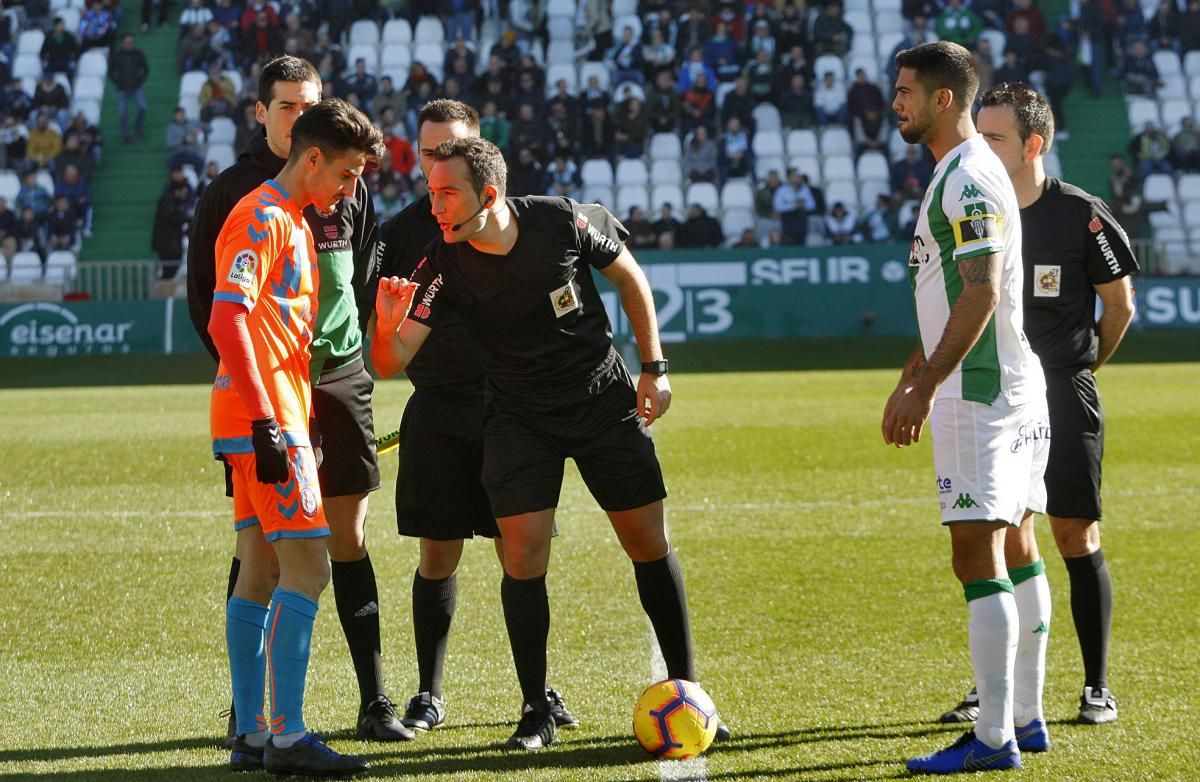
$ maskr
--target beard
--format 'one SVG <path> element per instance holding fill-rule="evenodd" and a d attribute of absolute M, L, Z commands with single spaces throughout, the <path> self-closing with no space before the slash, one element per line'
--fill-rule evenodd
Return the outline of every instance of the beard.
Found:
<path fill-rule="evenodd" d="M 903 140 L 909 144 L 916 144 L 923 143 L 925 137 L 933 125 L 933 117 L 923 112 L 921 115 L 915 116 L 908 122 L 906 126 L 900 129 L 900 133 Z"/>

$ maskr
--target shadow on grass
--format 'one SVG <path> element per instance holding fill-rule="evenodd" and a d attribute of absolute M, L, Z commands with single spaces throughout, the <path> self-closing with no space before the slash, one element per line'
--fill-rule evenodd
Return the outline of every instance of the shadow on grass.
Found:
<path fill-rule="evenodd" d="M 453 747 L 423 745 L 420 741 L 383 747 L 373 744 L 363 755 L 372 762 L 371 778 L 415 778 L 477 774 L 496 779 L 508 773 L 548 770 L 592 769 L 600 774 L 611 774 L 619 768 L 654 763 L 626 734 L 577 738 L 564 734 L 562 743 L 539 753 L 514 753 L 503 748 L 501 739 L 485 744 L 476 743 Z M 104 782 L 166 782 L 170 780 L 230 779 L 223 749 L 213 736 L 156 742 L 141 742 L 103 746 L 0 750 L 0 763 L 68 761 L 126 755 L 146 755 L 202 749 L 211 750 L 214 764 L 148 769 L 118 769 L 0 773 L 0 782 L 44 779 Z M 714 745 L 707 754 L 737 763 L 737 755 L 800 745 L 873 739 L 907 739 L 949 732 L 945 728 L 924 723 L 896 722 L 860 725 L 813 726 L 786 731 L 736 734 L 730 741 Z M 882 779 L 906 776 L 897 758 L 873 756 L 851 763 L 817 763 L 756 771 L 746 769 L 708 774 L 708 780 L 790 778 L 806 773 L 851 771 L 845 779 L 862 779 L 866 769 L 877 769 L 869 778 Z M 334 740 L 352 738 L 350 731 L 327 734 Z M 886 772 L 890 767 L 898 767 L 897 775 Z"/>

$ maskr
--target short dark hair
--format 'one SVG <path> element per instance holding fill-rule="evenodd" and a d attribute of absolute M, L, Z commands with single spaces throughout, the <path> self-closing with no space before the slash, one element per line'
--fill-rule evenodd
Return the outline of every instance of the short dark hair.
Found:
<path fill-rule="evenodd" d="M 467 165 L 472 185 L 476 193 L 481 193 L 486 186 L 491 185 L 503 194 L 507 176 L 507 167 L 502 153 L 492 142 L 476 137 L 447 139 L 434 149 L 434 159 L 440 162 L 459 157 L 463 158 Z"/>
<path fill-rule="evenodd" d="M 967 110 L 974 102 L 980 82 L 977 66 L 971 53 L 959 44 L 947 41 L 938 41 L 906 49 L 896 54 L 895 61 L 898 69 L 907 68 L 916 72 L 917 79 L 929 93 L 942 88 L 951 90 L 956 104 L 963 110 Z"/>
<path fill-rule="evenodd" d="M 258 85 L 258 97 L 263 104 L 269 107 L 274 97 L 274 85 L 279 82 L 295 82 L 299 83 L 310 82 L 316 85 L 319 94 L 323 86 L 321 76 L 312 63 L 305 59 L 289 55 L 284 55 L 271 60 L 261 69 Z"/>
<path fill-rule="evenodd" d="M 473 107 L 456 100 L 442 98 L 432 100 L 425 104 L 418 114 L 417 131 L 419 136 L 421 128 L 425 122 L 448 123 L 459 121 L 463 122 L 472 136 L 478 135 L 480 126 L 479 114 Z"/>
<path fill-rule="evenodd" d="M 346 101 L 336 98 L 330 98 L 320 102 L 303 113 L 293 126 L 290 159 L 297 159 L 306 149 L 316 146 L 327 157 L 332 158 L 351 150 L 357 150 L 371 157 L 380 157 L 383 151 L 382 132 L 367 116 Z"/>
<path fill-rule="evenodd" d="M 1029 85 L 1019 82 L 1008 82 L 993 86 L 981 96 L 981 107 L 1011 107 L 1016 117 L 1018 136 L 1023 143 L 1035 132 L 1045 140 L 1040 154 L 1044 156 L 1050 147 L 1055 130 L 1053 115 L 1047 100 Z"/>

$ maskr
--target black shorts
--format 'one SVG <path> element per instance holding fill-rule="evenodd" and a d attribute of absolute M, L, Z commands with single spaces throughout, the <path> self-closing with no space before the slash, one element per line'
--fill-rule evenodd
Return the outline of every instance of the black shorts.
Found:
<path fill-rule="evenodd" d="M 1093 374 L 1088 368 L 1073 374 L 1046 374 L 1048 410 L 1052 436 L 1045 478 L 1047 493 L 1047 513 L 1051 516 L 1097 520 L 1101 518 L 1101 464 L 1104 441 L 1104 427 L 1103 410 Z"/>
<path fill-rule="evenodd" d="M 573 458 L 588 489 L 604 511 L 620 511 L 641 507 L 667 497 L 652 438 L 636 413 L 636 392 L 623 366 L 618 366 L 614 380 L 596 395 L 579 404 L 535 414 L 506 405 L 502 400 L 490 401 L 485 419 L 483 483 L 497 518 L 557 507 L 567 457 Z"/>
<path fill-rule="evenodd" d="M 407 402 L 400 425 L 399 465 L 396 481 L 396 511 L 398 532 L 403 535 L 438 540 L 469 539 L 476 535 L 492 538 L 500 535 L 481 482 L 483 454 L 483 399 L 467 399 L 441 396 L 416 390 Z"/>
<path fill-rule="evenodd" d="M 374 384 L 361 359 L 325 373 L 312 388 L 313 408 L 320 433 L 323 461 L 318 471 L 319 483 L 323 498 L 367 493 L 380 488 L 380 476 L 376 451 L 371 402 Z"/>

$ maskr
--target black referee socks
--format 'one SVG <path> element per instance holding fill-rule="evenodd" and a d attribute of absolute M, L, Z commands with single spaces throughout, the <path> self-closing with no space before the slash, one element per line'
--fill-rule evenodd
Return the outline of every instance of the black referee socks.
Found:
<path fill-rule="evenodd" d="M 550 622 L 550 616 L 545 575 L 530 579 L 515 579 L 505 573 L 501 586 L 501 595 L 506 625 L 524 703 L 540 711 L 549 711 L 549 705 L 546 692 L 547 653 L 546 649 Z"/>
<path fill-rule="evenodd" d="M 649 562 L 634 562 L 635 577 L 641 603 L 653 627 L 666 665 L 668 677 L 697 681 L 695 673 L 692 642 L 682 570 L 674 551 L 662 559 Z"/>
<path fill-rule="evenodd" d="M 338 615 L 351 655 L 360 692 L 361 703 L 365 705 L 379 695 L 385 694 L 382 670 L 378 596 L 375 574 L 369 555 L 359 560 L 350 562 L 331 561 L 332 582 Z"/>
<path fill-rule="evenodd" d="M 441 580 L 425 579 L 417 569 L 412 584 L 412 604 L 414 637 L 419 676 L 418 692 L 427 692 L 442 698 L 442 682 L 449 632 L 456 609 L 457 586 L 455 573 Z"/>
<path fill-rule="evenodd" d="M 1108 647 L 1112 616 L 1112 582 L 1103 551 L 1098 549 L 1090 555 L 1064 559 L 1070 582 L 1072 614 L 1081 650 L 1085 673 L 1085 685 L 1089 687 L 1107 688 L 1107 669 Z"/>

